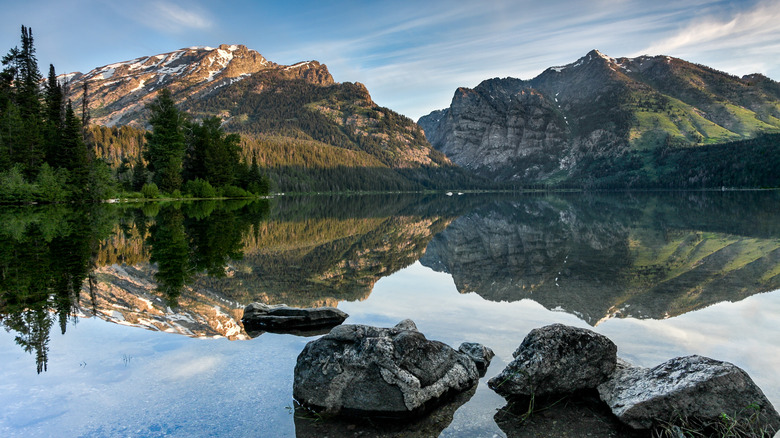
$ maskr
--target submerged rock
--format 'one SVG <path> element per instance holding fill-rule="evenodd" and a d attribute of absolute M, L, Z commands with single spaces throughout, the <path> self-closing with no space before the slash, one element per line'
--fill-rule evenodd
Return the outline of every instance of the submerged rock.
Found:
<path fill-rule="evenodd" d="M 341 324 L 349 316 L 345 312 L 332 307 L 310 308 L 296 308 L 287 306 L 283 304 L 277 305 L 268 305 L 261 303 L 252 303 L 246 307 L 241 321 L 248 332 L 259 330 L 281 332 L 308 331 L 320 329 L 326 329 Z"/>
<path fill-rule="evenodd" d="M 745 371 L 730 363 L 694 355 L 675 358 L 652 368 L 627 367 L 616 370 L 612 377 L 598 387 L 601 399 L 607 403 L 615 415 L 624 423 L 636 429 L 649 429 L 657 421 L 669 421 L 675 418 L 692 418 L 702 421 L 719 421 L 722 413 L 731 416 L 749 416 L 758 410 L 758 428 L 764 427 L 772 431 L 768 436 L 780 431 L 780 416 L 762 392 Z"/>
<path fill-rule="evenodd" d="M 527 335 L 513 355 L 515 359 L 498 375 L 490 379 L 488 383 L 489 387 L 505 397 L 558 394 L 565 394 L 585 389 L 594 389 L 608 378 L 615 369 L 617 358 L 617 347 L 611 340 L 591 330 L 567 326 L 562 324 L 554 324 L 533 330 Z"/>
<path fill-rule="evenodd" d="M 328 414 L 398 418 L 406 418 L 421 415 L 450 396 L 474 387 L 479 378 L 476 365 L 470 357 L 440 342 L 427 340 L 411 320 L 405 320 L 392 328 L 380 328 L 363 325 L 343 325 L 336 327 L 326 336 L 308 343 L 298 357 L 294 373 L 293 396 L 300 404 Z"/>

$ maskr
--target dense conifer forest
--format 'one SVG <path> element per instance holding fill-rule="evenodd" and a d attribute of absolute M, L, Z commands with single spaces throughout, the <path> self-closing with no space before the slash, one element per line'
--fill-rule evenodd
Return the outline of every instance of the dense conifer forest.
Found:
<path fill-rule="evenodd" d="M 38 67 L 32 29 L 21 26 L 21 48 L 15 46 L 2 59 L 3 68 L 0 74 L 0 203 L 54 202 L 85 202 L 105 200 L 122 193 L 128 197 L 156 198 L 161 196 L 210 198 L 217 197 L 251 197 L 268 193 L 269 182 L 257 166 L 241 160 L 240 136 L 223 132 L 220 118 L 212 117 L 196 122 L 176 107 L 167 90 L 163 90 L 149 106 L 151 130 L 147 132 L 126 128 L 88 127 L 90 116 L 88 102 L 82 101 L 81 114 L 77 115 L 70 100 L 66 99 L 68 83 L 59 81 L 53 64 L 49 66 L 48 78 L 44 81 Z"/>

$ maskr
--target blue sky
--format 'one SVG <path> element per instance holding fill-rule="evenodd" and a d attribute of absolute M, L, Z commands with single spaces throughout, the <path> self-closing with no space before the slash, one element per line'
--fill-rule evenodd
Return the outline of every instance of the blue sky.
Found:
<path fill-rule="evenodd" d="M 0 0 L 0 50 L 3 54 L 19 43 L 21 24 L 33 28 L 40 68 L 45 74 L 51 62 L 59 73 L 82 71 L 120 61 L 196 45 L 243 44 L 282 65 L 313 59 L 326 64 L 337 82 L 363 82 L 376 102 L 415 119 L 433 110 L 447 107 L 457 86 L 473 87 L 486 78 L 511 76 L 529 80 L 548 67 L 570 63 L 594 48 L 612 57 L 665 54 L 704 64 L 737 75 L 760 72 L 776 80 L 780 78 L 780 1 L 629 0 L 431 1 L 280 1 L 124 0 Z"/>

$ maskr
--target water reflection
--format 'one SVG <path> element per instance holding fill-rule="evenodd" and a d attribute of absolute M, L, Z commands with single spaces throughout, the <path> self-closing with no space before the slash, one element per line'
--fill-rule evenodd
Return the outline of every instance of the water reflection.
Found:
<path fill-rule="evenodd" d="M 239 322 L 244 307 L 248 302 L 283 303 L 308 307 L 366 298 L 376 280 L 411 264 L 421 256 L 430 238 L 452 219 L 433 212 L 448 210 L 435 204 L 439 197 L 401 196 L 358 196 L 308 199 L 284 198 L 270 209 L 267 202 L 148 203 L 139 208 L 123 206 L 98 206 L 88 211 L 54 207 L 6 210 L 2 230 L 2 296 L 0 314 L 4 327 L 17 333 L 17 343 L 37 357 L 39 371 L 46 370 L 48 337 L 54 320 L 58 318 L 64 334 L 68 319 L 76 321 L 76 315 L 96 316 L 116 323 L 195 336 L 223 336 L 233 339 L 248 339 Z"/>
<path fill-rule="evenodd" d="M 472 398 L 478 387 L 474 386 L 470 389 L 458 394 L 448 401 L 422 417 L 412 421 L 380 420 L 365 418 L 324 418 L 296 404 L 294 410 L 295 433 L 297 438 L 316 438 L 328 436 L 337 437 L 345 437 L 408 438 L 423 438 L 439 436 L 452 423 L 455 412 Z"/>
<path fill-rule="evenodd" d="M 6 209 L 0 215 L 0 321 L 6 330 L 14 332 L 16 344 L 35 356 L 38 373 L 47 370 L 49 334 L 56 322 L 62 334 L 66 332 L 67 324 L 79 302 L 80 290 L 88 277 L 86 289 L 89 293 L 94 283 L 89 275 L 94 265 L 99 238 L 108 234 L 113 219 L 108 211 L 96 205 L 78 212 L 61 207 L 44 209 L 29 207 Z"/>
<path fill-rule="evenodd" d="M 723 301 L 735 301 L 757 293 L 780 288 L 780 215 L 777 192 L 763 193 L 713 193 L 525 198 L 492 202 L 460 217 L 433 239 L 421 261 L 425 266 L 452 274 L 459 292 L 474 292 L 491 301 L 515 301 L 531 298 L 549 309 L 571 312 L 592 326 L 609 317 L 667 318 Z"/>
<path fill-rule="evenodd" d="M 56 321 L 64 335 L 69 320 L 76 322 L 76 315 L 118 314 L 120 309 L 127 309 L 132 299 L 112 300 L 106 298 L 106 291 L 121 289 L 122 283 L 106 285 L 105 266 L 110 265 L 124 272 L 129 268 L 115 263 L 131 261 L 142 264 L 144 260 L 155 264 L 156 291 L 164 298 L 167 306 L 176 307 L 182 289 L 199 272 L 223 276 L 227 260 L 241 258 L 242 239 L 251 221 L 246 217 L 261 218 L 268 211 L 265 203 L 221 204 L 218 214 L 213 205 L 201 204 L 181 205 L 150 204 L 145 210 L 127 209 L 99 205 L 73 209 L 60 206 L 14 208 L 3 210 L 0 226 L 0 318 L 5 329 L 16 333 L 15 340 L 25 351 L 35 355 L 38 373 L 47 370 L 49 335 Z"/>
<path fill-rule="evenodd" d="M 780 287 L 780 197 L 777 192 L 733 193 L 728 192 L 619 195 L 503 196 L 388 195 L 281 198 L 268 202 L 149 203 L 140 208 L 124 206 L 97 206 L 76 210 L 60 207 L 8 208 L 0 212 L 0 319 L 5 328 L 15 333 L 17 344 L 36 357 L 38 372 L 46 370 L 49 333 L 57 324 L 63 334 L 74 315 L 96 316 L 116 323 L 195 336 L 220 336 L 236 339 L 250 338 L 239 322 L 244 306 L 251 302 L 313 307 L 367 299 L 378 280 L 416 262 L 451 275 L 459 292 L 475 292 L 491 302 L 533 300 L 549 309 L 569 312 L 591 325 L 612 317 L 667 318 L 723 301 L 733 301 Z"/>
<path fill-rule="evenodd" d="M 236 201 L 217 204 L 214 200 L 183 205 L 177 204 L 167 205 L 154 215 L 154 224 L 150 227 L 146 243 L 150 248 L 149 261 L 158 267 L 154 277 L 158 284 L 157 290 L 165 296 L 170 306 L 176 307 L 185 285 L 193 282 L 196 274 L 204 273 L 208 276 L 219 278 L 226 277 L 226 268 L 231 260 L 240 260 L 243 256 L 243 241 L 249 234 L 251 227 L 261 221 L 267 213 L 268 207 L 266 202 L 256 202 Z"/>
<path fill-rule="evenodd" d="M 593 436 L 607 438 L 611 437 L 632 438 L 647 437 L 647 433 L 639 433 L 621 424 L 611 413 L 608 407 L 601 401 L 596 393 L 586 393 L 578 395 L 553 398 L 542 398 L 532 401 L 528 399 L 514 400 L 498 410 L 493 419 L 506 436 L 512 438 L 550 436 L 560 437 Z M 529 403 L 533 403 L 534 412 L 529 414 L 528 409 Z"/>

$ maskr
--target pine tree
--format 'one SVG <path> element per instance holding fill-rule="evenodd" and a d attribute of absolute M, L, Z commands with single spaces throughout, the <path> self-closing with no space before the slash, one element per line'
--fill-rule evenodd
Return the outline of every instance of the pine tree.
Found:
<path fill-rule="evenodd" d="M 60 134 L 63 128 L 64 116 L 63 95 L 63 91 L 56 77 L 54 66 L 50 64 L 49 73 L 45 91 L 45 104 L 46 116 L 45 133 L 46 155 L 46 162 L 53 167 L 64 167 L 62 163 L 57 161 L 58 149 L 60 141 Z"/>
<path fill-rule="evenodd" d="M 264 195 L 270 192 L 270 183 L 267 177 L 262 174 L 258 166 L 257 161 L 255 156 L 253 156 L 251 165 L 248 173 L 247 190 L 255 194 Z"/>
<path fill-rule="evenodd" d="M 147 182 L 148 171 L 146 169 L 140 156 L 134 162 L 132 175 L 131 186 L 132 190 L 136 191 L 140 191 L 144 184 L 148 183 Z"/>
<path fill-rule="evenodd" d="M 85 129 L 89 126 L 91 115 L 89 109 L 88 86 L 88 81 L 84 79 L 82 90 L 83 91 L 82 98 L 82 120 L 81 118 L 82 125 Z"/>
<path fill-rule="evenodd" d="M 193 180 L 197 177 L 209 182 L 212 186 L 217 187 L 234 184 L 236 180 L 236 174 L 240 159 L 240 137 L 236 134 L 226 135 L 221 127 L 221 120 L 217 117 L 208 117 L 200 124 L 190 124 L 187 153 L 184 164 L 184 175 L 186 180 Z"/>
<path fill-rule="evenodd" d="M 74 112 L 70 100 L 66 106 L 65 119 L 62 131 L 60 147 L 56 159 L 62 167 L 69 171 L 69 182 L 72 187 L 74 192 L 85 191 L 89 182 L 90 164 L 89 156 L 87 148 L 83 140 L 81 122 Z"/>
<path fill-rule="evenodd" d="M 22 26 L 22 50 L 18 52 L 17 71 L 17 76 L 14 82 L 16 89 L 16 101 L 22 118 L 24 131 L 16 151 L 18 155 L 15 161 L 23 163 L 27 176 L 34 176 L 44 158 L 44 154 L 41 128 L 42 124 L 41 95 L 40 89 L 41 75 L 38 68 L 33 39 L 32 30 Z"/>
<path fill-rule="evenodd" d="M 153 174 L 153 181 L 162 191 L 170 193 L 181 188 L 182 182 L 182 165 L 186 147 L 185 137 L 183 131 L 185 116 L 176 107 L 169 90 L 163 88 L 158 96 L 148 107 L 152 113 L 149 120 L 153 130 L 147 134 L 147 142 L 143 157 L 147 160 L 149 169 Z"/>

